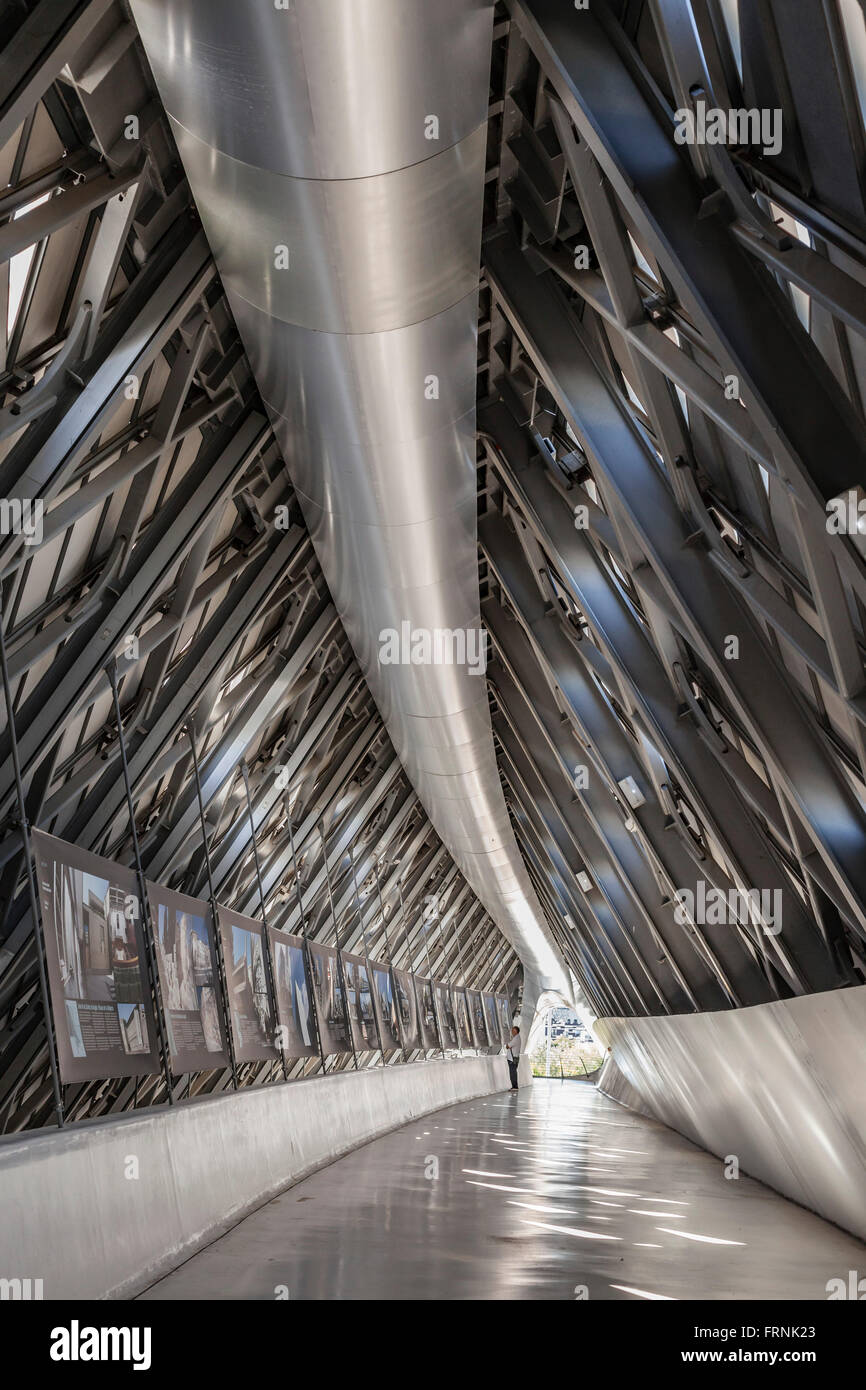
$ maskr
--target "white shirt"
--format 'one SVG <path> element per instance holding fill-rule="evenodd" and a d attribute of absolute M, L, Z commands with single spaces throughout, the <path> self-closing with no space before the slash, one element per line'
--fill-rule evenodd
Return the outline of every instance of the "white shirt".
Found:
<path fill-rule="evenodd" d="M 521 1037 L 519 1033 L 510 1038 L 507 1047 L 515 1061 L 519 1058 L 521 1050 Z"/>

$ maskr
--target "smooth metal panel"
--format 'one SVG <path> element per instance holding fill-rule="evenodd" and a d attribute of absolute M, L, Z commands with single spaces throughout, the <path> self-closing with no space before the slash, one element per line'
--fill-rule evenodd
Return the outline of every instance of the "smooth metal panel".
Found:
<path fill-rule="evenodd" d="M 292 0 L 288 10 L 277 10 L 269 0 L 135 0 L 134 13 L 160 89 L 171 93 L 170 113 L 191 133 L 215 149 L 272 172 L 310 179 L 361 178 L 414 165 L 455 144 L 487 122 L 491 4 L 483 0 Z M 438 139 L 427 139 L 427 117 L 439 118 Z"/>
<path fill-rule="evenodd" d="M 524 959 L 526 1015 L 544 987 L 570 996 L 571 987 L 514 839 L 496 765 L 485 680 L 467 664 L 384 664 L 378 659 L 385 630 L 478 630 L 475 414 L 477 295 L 493 5 L 481 0 L 303 0 L 274 16 L 256 0 L 209 4 L 136 0 L 133 4 L 211 245 L 339 614 L 396 749 L 437 832 L 478 896 Z M 428 115 L 439 119 L 439 140 L 424 138 Z M 275 267 L 275 247 L 288 247 L 288 270 Z"/>
<path fill-rule="evenodd" d="M 598 1084 L 609 1096 L 660 1120 L 721 1157 L 736 1156 L 743 1171 L 866 1239 L 866 1092 L 862 1080 L 866 1063 L 866 986 L 815 994 L 731 1011 L 632 1019 L 597 1019 L 593 1027 L 613 1050 Z"/>
<path fill-rule="evenodd" d="M 360 491 L 376 494 L 370 520 L 391 525 L 440 515 L 454 506 L 455 497 L 474 498 L 475 478 L 474 450 L 477 287 L 474 281 L 470 293 L 434 317 L 393 331 L 344 335 L 317 331 L 278 321 L 238 296 L 232 303 L 239 329 L 250 343 L 252 362 L 262 394 L 273 414 L 281 415 L 285 443 L 297 457 L 297 486 L 307 496 L 334 511 L 345 511 L 349 497 Z M 429 489 L 422 486 L 430 469 L 402 469 L 406 445 L 425 442 L 434 453 L 430 468 L 439 460 Z M 357 467 L 358 478 L 345 498 L 334 488 L 348 460 Z M 452 430 L 462 450 L 453 450 L 442 432 Z M 369 455 L 385 446 L 386 462 Z M 442 468 L 455 470 L 442 477 Z"/>
<path fill-rule="evenodd" d="M 423 163 L 375 176 L 337 180 L 318 180 L 280 176 L 233 158 L 197 139 L 172 118 L 172 127 L 212 251 L 228 289 L 276 318 L 328 333 L 366 333 L 384 331 L 421 321 L 468 294 L 478 283 L 478 251 L 486 137 L 484 127 Z M 279 247 L 287 247 L 289 268 L 276 267 Z"/>
<path fill-rule="evenodd" d="M 476 502 L 466 503 L 447 515 L 447 522 L 455 537 L 455 553 L 450 565 L 435 544 L 435 534 L 428 519 L 380 527 L 382 544 L 392 557 L 391 573 L 379 570 L 367 561 L 370 543 L 364 529 L 373 523 L 363 521 L 349 530 L 341 513 L 323 509 L 299 491 L 313 543 L 331 547 L 341 572 L 357 573 L 360 564 L 370 564 L 363 581 L 365 591 L 425 589 L 449 579 L 452 584 L 475 576 L 476 566 L 471 566 L 459 541 L 461 537 L 474 535 Z"/>

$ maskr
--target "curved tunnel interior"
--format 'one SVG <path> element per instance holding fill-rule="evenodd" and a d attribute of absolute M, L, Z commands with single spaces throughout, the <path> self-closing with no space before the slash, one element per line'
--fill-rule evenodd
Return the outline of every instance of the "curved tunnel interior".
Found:
<path fill-rule="evenodd" d="M 224 1268 L 236 1270 L 246 1297 L 268 1297 L 274 1264 L 298 1297 L 361 1298 L 360 1248 L 383 1298 L 504 1297 L 637 1299 L 858 1298 L 866 1227 L 866 22 L 851 0 L 17 0 L 0 0 L 0 1298 L 19 1297 L 24 1254 L 56 1297 L 225 1298 Z M 588 1027 L 603 1062 L 590 1076 L 564 1067 Z M 147 1167 L 128 1221 L 125 1154 Z"/>

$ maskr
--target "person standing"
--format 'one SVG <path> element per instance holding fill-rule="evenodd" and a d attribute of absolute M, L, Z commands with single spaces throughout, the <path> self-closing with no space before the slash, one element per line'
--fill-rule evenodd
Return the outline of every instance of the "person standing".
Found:
<path fill-rule="evenodd" d="M 520 1032 L 518 1026 L 512 1026 L 510 1039 L 506 1046 L 508 1054 L 508 1064 L 511 1081 L 511 1091 L 518 1091 L 518 1065 L 521 1048 Z"/>

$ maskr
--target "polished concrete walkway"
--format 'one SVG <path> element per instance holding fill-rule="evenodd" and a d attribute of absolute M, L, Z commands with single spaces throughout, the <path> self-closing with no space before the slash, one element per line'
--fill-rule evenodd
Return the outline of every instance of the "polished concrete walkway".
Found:
<path fill-rule="evenodd" d="M 581 1082 L 536 1081 L 530 1088 L 445 1109 L 364 1147 L 283 1193 L 141 1296 L 160 1299 L 576 1299 L 826 1299 L 827 1280 L 866 1270 L 866 1246 L 749 1178 L 725 1179 L 723 1164 L 662 1125 L 632 1114 Z"/>

